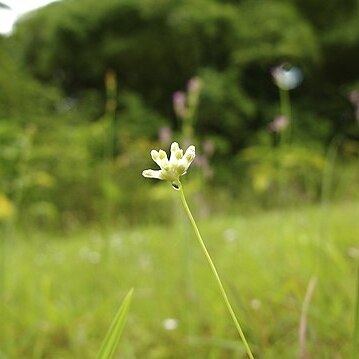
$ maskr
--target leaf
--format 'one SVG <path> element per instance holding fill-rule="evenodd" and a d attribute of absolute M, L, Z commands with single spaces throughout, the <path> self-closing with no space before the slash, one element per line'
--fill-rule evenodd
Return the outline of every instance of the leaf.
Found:
<path fill-rule="evenodd" d="M 131 301 L 133 292 L 133 289 L 131 289 L 126 296 L 121 305 L 113 320 L 104 340 L 98 353 L 95 359 L 112 359 L 115 353 L 121 336 L 123 331 Z"/>

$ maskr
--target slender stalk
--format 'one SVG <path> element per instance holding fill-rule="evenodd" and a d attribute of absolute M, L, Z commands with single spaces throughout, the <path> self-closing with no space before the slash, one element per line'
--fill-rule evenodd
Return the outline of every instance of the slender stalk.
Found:
<path fill-rule="evenodd" d="M 215 266 L 208 251 L 200 233 L 193 216 L 191 212 L 187 203 L 181 183 L 179 183 L 179 190 L 182 203 L 186 213 L 192 225 L 197 238 L 200 245 L 210 266 L 223 298 L 229 312 L 235 325 L 241 339 L 244 345 L 249 358 L 254 359 L 253 355 L 243 332 L 233 309 L 231 305 Z"/>
<path fill-rule="evenodd" d="M 291 107 L 289 95 L 289 90 L 279 88 L 280 97 L 280 101 L 281 113 L 288 118 L 288 121 L 292 120 L 291 119 Z"/>
<path fill-rule="evenodd" d="M 289 91 L 281 88 L 279 88 L 280 104 L 280 108 L 281 114 L 287 118 L 288 122 L 288 128 L 281 135 L 281 137 L 284 137 L 286 141 L 283 141 L 289 144 L 292 140 L 293 128 L 292 115 Z"/>
<path fill-rule="evenodd" d="M 106 121 L 106 128 L 104 136 L 103 158 L 104 166 L 103 181 L 105 184 L 108 180 L 112 184 L 114 181 L 114 164 L 116 143 L 117 139 L 116 134 L 117 112 L 117 78 L 115 72 L 111 69 L 109 69 L 106 74 L 105 80 L 106 94 L 106 99 L 104 121 Z M 108 261 L 110 252 L 110 239 L 109 228 L 111 224 L 114 202 L 112 198 L 106 191 L 104 194 L 104 213 L 103 218 L 104 256 L 105 260 Z"/>
<path fill-rule="evenodd" d="M 307 336 L 307 324 L 309 307 L 313 296 L 317 281 L 317 278 L 314 276 L 312 276 L 309 282 L 302 307 L 299 329 L 299 359 L 303 359 L 307 358 L 306 346 Z"/>
<path fill-rule="evenodd" d="M 355 359 L 359 357 L 359 268 L 358 266 L 356 289 L 356 299 L 355 308 L 354 321 L 353 340 L 352 345 L 353 343 L 352 350 L 352 358 Z"/>

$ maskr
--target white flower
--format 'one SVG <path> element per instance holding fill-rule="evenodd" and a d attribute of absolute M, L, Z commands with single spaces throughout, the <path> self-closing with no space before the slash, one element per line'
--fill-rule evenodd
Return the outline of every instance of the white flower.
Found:
<path fill-rule="evenodd" d="M 171 152 L 170 159 L 168 159 L 166 152 L 162 150 L 157 151 L 152 149 L 151 156 L 153 160 L 157 163 L 161 170 L 153 170 L 149 169 L 142 172 L 143 177 L 152 178 L 163 180 L 166 180 L 176 184 L 179 182 L 179 177 L 186 174 L 187 170 L 195 157 L 195 146 L 190 145 L 183 155 L 183 150 L 179 148 L 178 142 L 173 142 L 171 146 Z"/>
<path fill-rule="evenodd" d="M 299 86 L 303 79 L 302 71 L 299 68 L 295 67 L 289 67 L 289 68 L 285 65 L 281 65 L 277 67 L 276 67 L 271 71 L 275 84 L 280 88 L 284 90 L 291 90 Z"/>
<path fill-rule="evenodd" d="M 165 330 L 171 331 L 177 329 L 178 325 L 178 321 L 176 319 L 172 318 L 168 318 L 163 321 L 163 326 Z"/>

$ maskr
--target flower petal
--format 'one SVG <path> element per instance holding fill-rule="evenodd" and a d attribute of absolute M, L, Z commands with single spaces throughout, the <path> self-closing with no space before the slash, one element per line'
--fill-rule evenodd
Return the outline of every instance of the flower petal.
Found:
<path fill-rule="evenodd" d="M 151 178 L 163 180 L 164 179 L 161 170 L 155 170 L 147 169 L 149 170 L 144 170 L 142 173 L 143 176 L 147 178 Z"/>
<path fill-rule="evenodd" d="M 190 146 L 189 146 L 184 155 L 184 157 L 187 161 L 192 162 L 195 157 L 195 147 L 196 146 L 192 145 Z"/>
<path fill-rule="evenodd" d="M 176 155 L 179 150 L 180 152 L 180 150 L 179 146 L 177 142 L 173 142 L 171 146 L 170 152 L 171 151 L 170 159 L 170 163 L 173 164 L 177 162 L 177 160 Z"/>
<path fill-rule="evenodd" d="M 167 156 L 167 155 L 164 150 L 155 151 L 157 150 L 152 150 L 151 152 L 151 156 L 154 161 L 155 162 L 156 162 L 161 169 L 167 169 L 168 167 L 169 162 Z"/>
<path fill-rule="evenodd" d="M 186 172 L 188 168 L 194 159 L 195 157 L 195 146 L 191 145 L 192 146 L 189 146 L 184 155 L 181 161 L 180 160 L 180 165 L 184 167 L 184 172 Z"/>
<path fill-rule="evenodd" d="M 169 163 L 166 152 L 162 150 L 159 150 L 159 164 L 162 169 L 167 169 L 169 164 Z"/>

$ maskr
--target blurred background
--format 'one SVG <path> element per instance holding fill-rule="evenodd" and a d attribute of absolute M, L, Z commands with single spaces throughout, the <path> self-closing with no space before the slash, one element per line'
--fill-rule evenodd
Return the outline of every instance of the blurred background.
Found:
<path fill-rule="evenodd" d="M 347 358 L 353 322 L 352 312 L 336 331 L 328 331 L 342 314 L 343 304 L 354 306 L 355 268 L 358 255 L 359 171 L 359 8 L 358 0 L 288 0 L 102 0 L 0 1 L 0 172 L 1 300 L 5 311 L 0 342 L 0 358 L 93 358 L 118 303 L 129 288 L 139 286 L 138 295 L 121 358 L 238 358 L 244 352 L 232 329 L 227 328 L 226 313 L 216 298 L 216 288 L 197 289 L 206 282 L 207 264 L 193 264 L 191 245 L 182 239 L 192 236 L 170 185 L 142 178 L 142 170 L 156 167 L 150 156 L 151 148 L 169 150 L 171 142 L 178 141 L 182 148 L 195 143 L 198 156 L 183 181 L 195 216 L 203 222 L 203 228 L 232 289 L 256 353 L 262 358 L 294 358 L 297 352 L 297 323 L 309 276 L 336 258 L 332 274 L 319 300 L 324 309 L 313 311 L 320 324 L 312 333 L 311 349 L 316 358 Z M 201 292 L 206 298 L 207 308 L 193 324 L 188 311 L 202 301 Z M 256 272 L 261 262 L 263 275 L 237 283 L 234 279 L 250 268 Z M 284 260 L 294 264 L 286 282 L 279 274 Z M 290 310 L 283 315 L 284 322 L 275 326 L 269 316 L 277 311 Z M 327 300 L 336 282 L 345 298 Z M 330 259 L 317 259 L 324 242 Z M 306 250 L 300 260 L 294 259 L 303 242 Z M 264 276 L 266 264 L 273 269 L 273 278 Z M 271 302 L 261 315 L 257 312 L 264 301 Z M 231 253 L 244 253 L 246 259 L 230 258 Z M 281 257 L 284 245 L 289 246 L 286 258 Z M 173 293 L 185 294 L 173 303 Z M 330 311 L 331 319 L 319 314 Z M 177 249 L 181 254 L 178 260 L 173 256 Z M 278 296 L 271 297 L 274 284 Z M 346 282 L 339 276 L 345 272 Z"/>
<path fill-rule="evenodd" d="M 336 172 L 335 179 L 341 182 L 333 195 L 348 198 L 358 195 L 358 172 L 350 174 L 350 161 L 357 163 L 359 124 L 358 41 L 359 35 L 357 2 L 330 2 L 324 8 L 312 1 L 275 1 L 271 2 L 223 1 L 55 1 L 44 8 L 22 15 L 11 33 L 0 38 L 1 64 L 0 124 L 1 146 L 1 195 L 9 208 L 16 208 L 18 219 L 47 226 L 65 227 L 99 219 L 104 214 L 103 201 L 111 201 L 116 220 L 132 221 L 145 218 L 153 210 L 147 204 L 153 201 L 152 184 L 140 177 L 141 170 L 150 164 L 149 148 L 168 147 L 171 141 L 183 138 L 184 119 L 173 108 L 173 93 L 186 90 L 186 82 L 197 76 L 201 82 L 200 97 L 191 123 L 193 139 L 200 153 L 210 161 L 206 184 L 237 198 L 245 205 L 271 206 L 277 204 L 278 181 L 285 182 L 286 201 L 315 202 L 320 198 L 322 176 L 328 146 L 335 138 L 340 164 L 348 162 L 348 167 Z M 281 129 L 270 127 L 278 116 L 288 116 L 280 106 L 280 94 L 272 76 L 273 68 L 283 65 L 300 68 L 303 77 L 301 85 L 291 91 L 291 120 L 290 150 L 277 153 Z M 13 10 L 4 8 L 0 11 L 4 20 Z"/>

